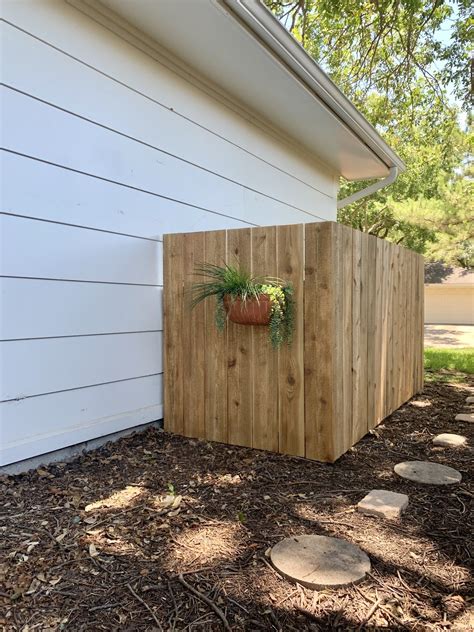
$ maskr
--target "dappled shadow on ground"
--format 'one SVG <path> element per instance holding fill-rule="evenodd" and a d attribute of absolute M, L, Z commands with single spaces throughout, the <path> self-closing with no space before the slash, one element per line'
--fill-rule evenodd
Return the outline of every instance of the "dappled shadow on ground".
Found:
<path fill-rule="evenodd" d="M 433 384 L 426 391 L 394 414 L 333 466 L 269 453 L 175 437 L 154 430 L 118 441 L 65 465 L 54 465 L 27 475 L 3 480 L 1 516 L 4 582 L 0 589 L 6 615 L 2 623 L 6 630 L 134 630 L 221 630 L 228 626 L 233 630 L 402 630 L 469 630 L 470 563 L 472 559 L 469 507 L 472 496 L 471 451 L 456 451 L 432 447 L 431 439 L 437 432 L 463 432 L 474 446 L 473 425 L 454 423 L 454 415 L 462 409 L 467 392 L 462 384 Z M 290 583 L 273 571 L 265 551 L 283 537 L 306 533 L 337 536 L 359 545 L 371 556 L 372 575 L 358 585 L 338 590 L 312 591 Z M 420 487 L 393 475 L 393 466 L 401 460 L 428 459 L 456 467 L 463 473 L 463 483 L 450 488 Z M 356 502 L 374 487 L 410 494 L 410 506 L 401 522 L 383 522 L 354 512 Z"/>
<path fill-rule="evenodd" d="M 434 347 L 450 349 L 465 348 L 474 348 L 474 325 L 430 325 L 428 324 L 424 326 L 424 341 L 425 347 Z"/>

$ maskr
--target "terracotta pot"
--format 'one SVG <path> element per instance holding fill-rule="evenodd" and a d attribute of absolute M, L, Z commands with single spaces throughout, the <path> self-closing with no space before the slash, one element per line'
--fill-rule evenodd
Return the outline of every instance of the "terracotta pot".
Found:
<path fill-rule="evenodd" d="M 268 325 L 270 321 L 272 307 L 270 298 L 265 294 L 260 294 L 258 298 L 253 298 L 243 301 L 239 298 L 234 299 L 229 295 L 224 296 L 224 306 L 230 320 L 234 323 L 248 325 Z"/>

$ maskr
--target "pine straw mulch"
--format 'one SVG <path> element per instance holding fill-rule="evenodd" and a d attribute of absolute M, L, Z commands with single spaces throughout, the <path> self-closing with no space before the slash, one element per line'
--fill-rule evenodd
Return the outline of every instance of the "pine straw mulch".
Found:
<path fill-rule="evenodd" d="M 1 478 L 1 560 L 0 625 L 6 630 L 91 630 L 289 630 L 474 630 L 469 567 L 472 557 L 469 505 L 472 498 L 471 449 L 454 450 L 432 447 L 431 438 L 439 432 L 462 432 L 473 444 L 474 426 L 453 421 L 456 413 L 464 409 L 468 383 L 430 383 L 422 394 L 400 409 L 333 466 L 259 451 L 191 440 L 152 430 L 107 445 L 66 464 L 58 463 L 21 476 Z M 363 583 L 349 588 L 314 592 L 291 583 L 274 572 L 265 554 L 268 548 L 284 537 L 303 533 L 324 534 L 344 538 L 362 547 L 372 559 L 372 573 Z M 393 467 L 399 460 L 428 459 L 456 467 L 464 474 L 462 484 L 451 487 L 418 486 L 394 476 Z M 354 505 L 372 488 L 385 488 L 410 495 L 410 505 L 401 522 L 385 522 L 354 512 Z"/>

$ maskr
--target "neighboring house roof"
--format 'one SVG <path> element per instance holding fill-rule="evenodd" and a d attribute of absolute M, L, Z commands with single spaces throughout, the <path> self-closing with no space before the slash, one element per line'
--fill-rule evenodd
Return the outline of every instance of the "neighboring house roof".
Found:
<path fill-rule="evenodd" d="M 467 287 L 471 286 L 474 287 L 474 269 L 466 269 L 447 265 L 440 262 L 434 262 L 425 264 L 425 285 Z"/>
<path fill-rule="evenodd" d="M 145 0 L 68 0 L 73 4 L 87 5 L 102 13 L 111 22 L 118 18 L 120 27 L 129 24 L 135 37 L 143 35 L 157 44 L 211 83 L 215 90 L 229 96 L 256 118 L 260 118 L 288 136 L 316 156 L 335 172 L 350 180 L 386 177 L 393 166 L 402 171 L 405 167 L 403 162 L 301 46 L 263 4 L 255 0 L 179 0 L 160 2 Z"/>

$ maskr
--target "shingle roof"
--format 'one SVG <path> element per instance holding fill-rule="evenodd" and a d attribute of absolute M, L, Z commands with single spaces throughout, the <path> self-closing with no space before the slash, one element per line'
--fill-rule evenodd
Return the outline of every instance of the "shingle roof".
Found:
<path fill-rule="evenodd" d="M 425 265 L 425 284 L 462 285 L 474 285 L 474 269 L 468 269 L 447 265 L 440 262 L 430 262 Z"/>

